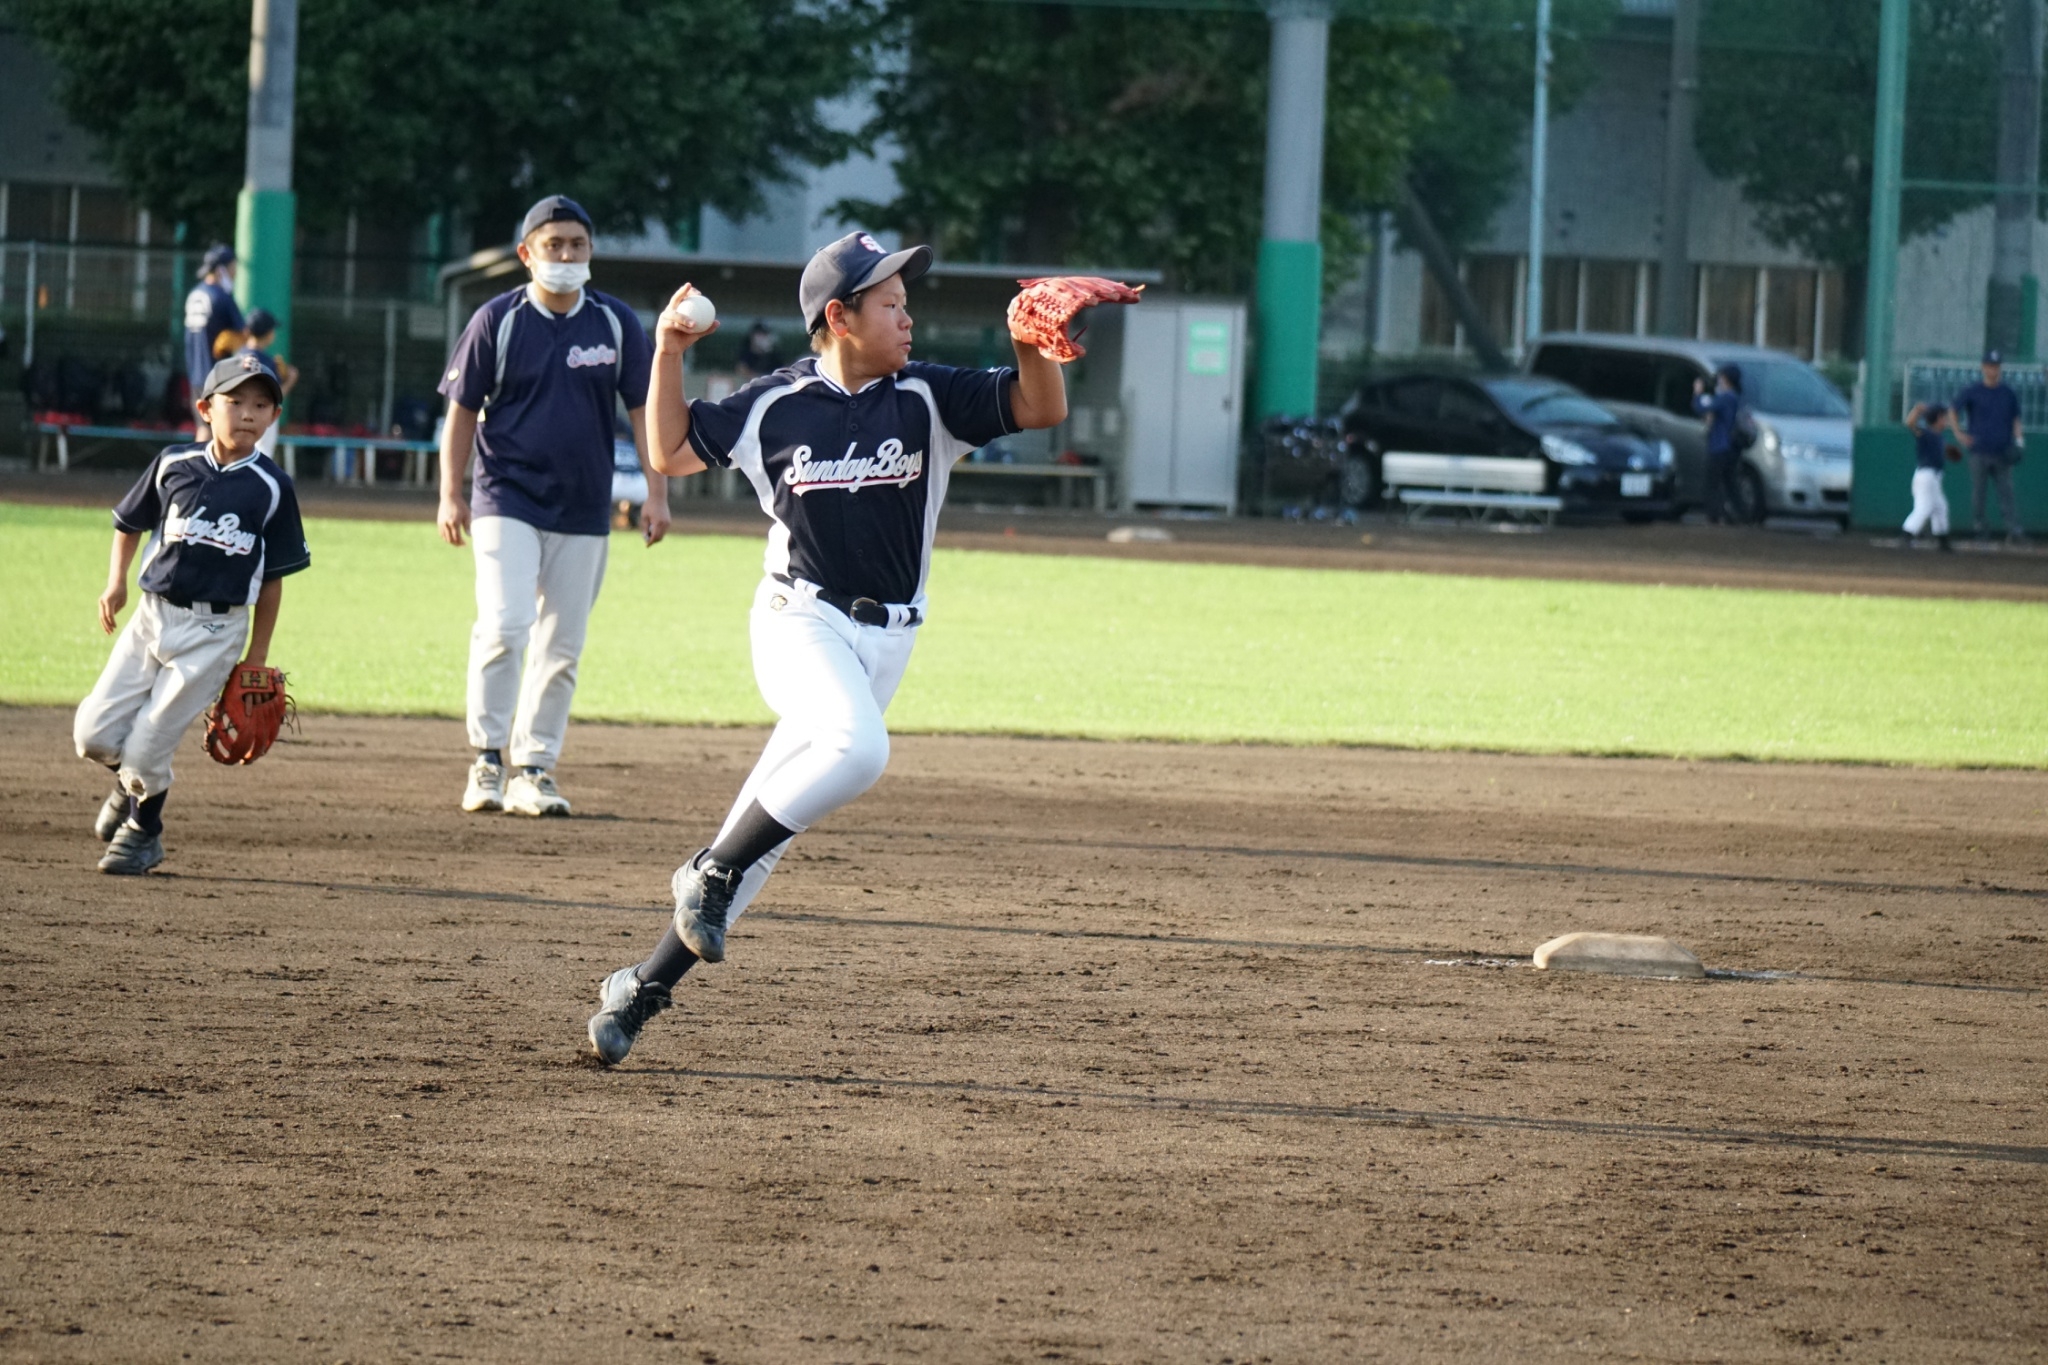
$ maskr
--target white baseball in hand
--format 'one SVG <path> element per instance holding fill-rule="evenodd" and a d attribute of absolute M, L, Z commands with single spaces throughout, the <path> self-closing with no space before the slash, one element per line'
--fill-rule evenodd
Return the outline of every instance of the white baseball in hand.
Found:
<path fill-rule="evenodd" d="M 709 298 L 701 294 L 694 294 L 674 306 L 674 312 L 687 330 L 693 332 L 706 331 L 716 319 L 716 307 Z"/>

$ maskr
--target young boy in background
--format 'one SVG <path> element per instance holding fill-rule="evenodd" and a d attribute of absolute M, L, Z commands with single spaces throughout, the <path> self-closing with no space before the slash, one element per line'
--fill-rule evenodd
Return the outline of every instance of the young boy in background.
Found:
<path fill-rule="evenodd" d="M 260 356 L 277 374 L 281 394 L 288 398 L 301 375 L 297 367 L 273 353 L 277 328 L 276 318 L 268 309 L 256 308 L 247 315 L 247 337 L 243 350 Z M 282 424 L 282 411 L 260 439 L 257 449 L 265 456 L 275 459 L 277 440 Z"/>
<path fill-rule="evenodd" d="M 1942 483 L 1944 466 L 1949 456 L 1946 436 L 1952 425 L 1952 414 L 1944 405 L 1922 403 L 1915 406 L 1908 415 L 1906 424 L 1914 432 L 1916 462 L 1911 484 L 1913 507 L 1903 526 L 1907 535 L 1917 540 L 1925 532 L 1931 530 L 1941 551 L 1952 551 L 1949 535 L 1949 509 Z"/>
<path fill-rule="evenodd" d="M 143 598 L 118 639 L 97 684 L 75 713 L 74 740 L 79 755 L 116 771 L 118 786 L 102 806 L 94 831 L 108 846 L 98 870 L 115 875 L 140 875 L 163 861 L 163 807 L 173 778 L 172 757 L 185 731 L 219 697 L 238 660 L 264 665 L 279 610 L 283 577 L 308 567 L 310 560 L 292 482 L 256 445 L 278 414 L 283 390 L 276 374 L 261 357 L 246 352 L 218 362 L 207 375 L 196 409 L 212 434 L 207 442 L 165 447 L 112 512 L 115 526 L 108 583 L 98 602 L 100 627 L 110 635 L 127 600 L 127 573 L 146 532 L 151 542 L 139 579 Z"/>

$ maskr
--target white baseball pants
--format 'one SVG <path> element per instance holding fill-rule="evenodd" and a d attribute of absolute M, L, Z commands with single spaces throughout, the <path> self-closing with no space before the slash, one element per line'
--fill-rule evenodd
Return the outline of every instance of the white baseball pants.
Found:
<path fill-rule="evenodd" d="M 1917 536 L 1928 530 L 1937 536 L 1948 535 L 1950 528 L 1949 508 L 1943 487 L 1941 471 L 1922 467 L 1916 469 L 1911 482 L 1913 508 L 1902 528 L 1908 535 Z"/>
<path fill-rule="evenodd" d="M 501 749 L 511 766 L 553 768 L 561 752 L 590 614 L 603 580 L 609 537 L 547 532 L 510 517 L 481 517 L 470 526 L 476 569 L 477 618 L 473 628 L 468 668 L 467 725 L 469 743 L 477 749 Z"/>
<path fill-rule="evenodd" d="M 118 785 L 135 798 L 147 799 L 168 790 L 173 780 L 172 757 L 186 730 L 219 696 L 242 653 L 250 619 L 249 608 L 237 605 L 224 614 L 178 607 L 151 593 L 143 593 L 137 608 L 121 632 L 98 682 L 74 715 L 74 742 L 80 757 L 118 769 Z"/>
<path fill-rule="evenodd" d="M 721 838 L 754 800 L 779 824 L 800 832 L 860 796 L 881 777 L 890 753 L 884 716 L 908 665 L 917 632 L 897 609 L 889 626 L 862 625 L 814 597 L 812 585 L 787 586 L 770 578 L 758 588 L 750 619 L 753 660 L 761 695 L 780 720 L 732 807 Z M 789 845 L 786 840 L 748 869 L 734 898 L 729 924 L 752 902 Z"/>

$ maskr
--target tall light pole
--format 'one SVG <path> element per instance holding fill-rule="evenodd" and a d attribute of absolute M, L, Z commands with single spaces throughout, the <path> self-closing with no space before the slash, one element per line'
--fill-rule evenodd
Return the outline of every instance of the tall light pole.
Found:
<path fill-rule="evenodd" d="M 278 317 L 277 350 L 290 355 L 292 316 L 292 277 L 295 240 L 295 201 L 292 179 L 297 17 L 297 0 L 252 0 L 245 184 L 237 199 L 236 250 L 238 262 L 236 294 L 244 309 L 264 307 Z"/>
<path fill-rule="evenodd" d="M 1996 179 L 2000 187 L 1995 208 L 1993 270 L 1987 303 L 1986 344 L 2019 359 L 2033 359 L 2036 327 L 2032 250 L 2034 225 L 2039 207 L 2043 57 L 2042 0 L 2003 0 L 1999 132 Z"/>
<path fill-rule="evenodd" d="M 1694 302 L 1689 245 L 1690 207 L 1698 85 L 1698 59 L 1701 0 L 1675 0 L 1662 196 L 1662 236 L 1653 331 L 1670 337 L 1690 334 L 1690 317 Z"/>
<path fill-rule="evenodd" d="M 1867 427 L 1896 421 L 1898 415 L 1891 411 L 1891 377 L 1895 321 L 1895 304 L 1910 7 L 1911 0 L 1882 0 L 1880 14 L 1880 43 L 1873 160 L 1873 181 L 1865 310 L 1865 366 L 1860 421 Z"/>
<path fill-rule="evenodd" d="M 1538 0 L 1535 33 L 1535 74 L 1531 134 L 1528 268 L 1524 338 L 1532 340 L 1542 331 L 1549 93 L 1552 54 L 1550 44 L 1551 0 Z"/>
<path fill-rule="evenodd" d="M 1257 266 L 1258 371 L 1254 410 L 1259 417 L 1315 414 L 1322 275 L 1320 238 L 1326 89 L 1331 0 L 1271 0 L 1268 6 L 1271 35 L 1263 227 Z"/>

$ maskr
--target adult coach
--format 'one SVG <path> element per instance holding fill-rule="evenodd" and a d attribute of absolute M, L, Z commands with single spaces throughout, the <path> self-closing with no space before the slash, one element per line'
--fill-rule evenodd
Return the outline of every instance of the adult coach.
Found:
<path fill-rule="evenodd" d="M 2011 473 L 2025 445 L 2019 397 L 2002 379 L 2002 354 L 1992 349 L 1983 356 L 1980 381 L 1959 392 L 1952 405 L 1955 413 L 1967 425 L 1961 439 L 1968 452 L 1971 473 L 1974 534 L 1977 539 L 1987 538 L 1986 503 L 1987 484 L 1995 487 L 2008 540 L 2016 544 L 2025 542 Z"/>
<path fill-rule="evenodd" d="M 550 817 L 571 812 L 553 777 L 567 725 L 589 615 L 601 585 L 607 556 L 616 405 L 623 400 L 650 489 L 640 525 L 646 545 L 661 541 L 670 525 L 665 478 L 648 464 L 645 412 L 650 360 L 649 339 L 626 304 L 586 287 L 593 246 L 591 218 L 576 202 L 556 194 L 533 205 L 521 225 L 517 253 L 532 279 L 480 307 L 463 331 L 439 390 L 449 401 L 441 442 L 438 530 L 448 545 L 462 546 L 466 530 L 474 543 L 477 615 L 471 638 L 466 706 L 468 739 L 476 751 L 462 801 L 463 809 Z M 462 496 L 474 452 L 473 507 Z"/>
<path fill-rule="evenodd" d="M 716 839 L 674 873 L 675 920 L 648 961 L 612 972 L 587 1030 L 599 1059 L 610 1065 L 624 1059 L 646 1020 L 669 1005 L 672 987 L 697 960 L 722 961 L 726 927 L 756 895 L 792 838 L 869 788 L 883 772 L 890 749 L 883 716 L 903 675 L 926 607 L 925 587 L 935 527 L 953 464 L 960 456 L 1006 433 L 1057 425 L 1067 414 L 1061 367 L 1020 342 L 1015 367 L 965 370 L 911 360 L 912 323 L 905 286 L 929 269 L 928 246 L 887 253 L 873 238 L 856 232 L 817 252 L 803 272 L 799 302 L 816 355 L 757 380 L 719 403 L 683 401 L 682 356 L 701 337 L 677 310 L 696 290 L 680 288 L 658 323 L 649 420 L 656 468 L 681 476 L 713 466 L 741 471 L 771 518 L 765 567 L 749 619 L 757 685 L 779 721 Z"/>
<path fill-rule="evenodd" d="M 217 361 L 242 345 L 247 324 L 232 291 L 237 258 L 230 247 L 217 243 L 208 249 L 202 260 L 198 282 L 185 299 L 185 362 L 189 388 L 188 404 L 197 426 L 195 442 L 203 444 L 210 439 L 210 427 L 197 407 L 203 389 Z"/>

